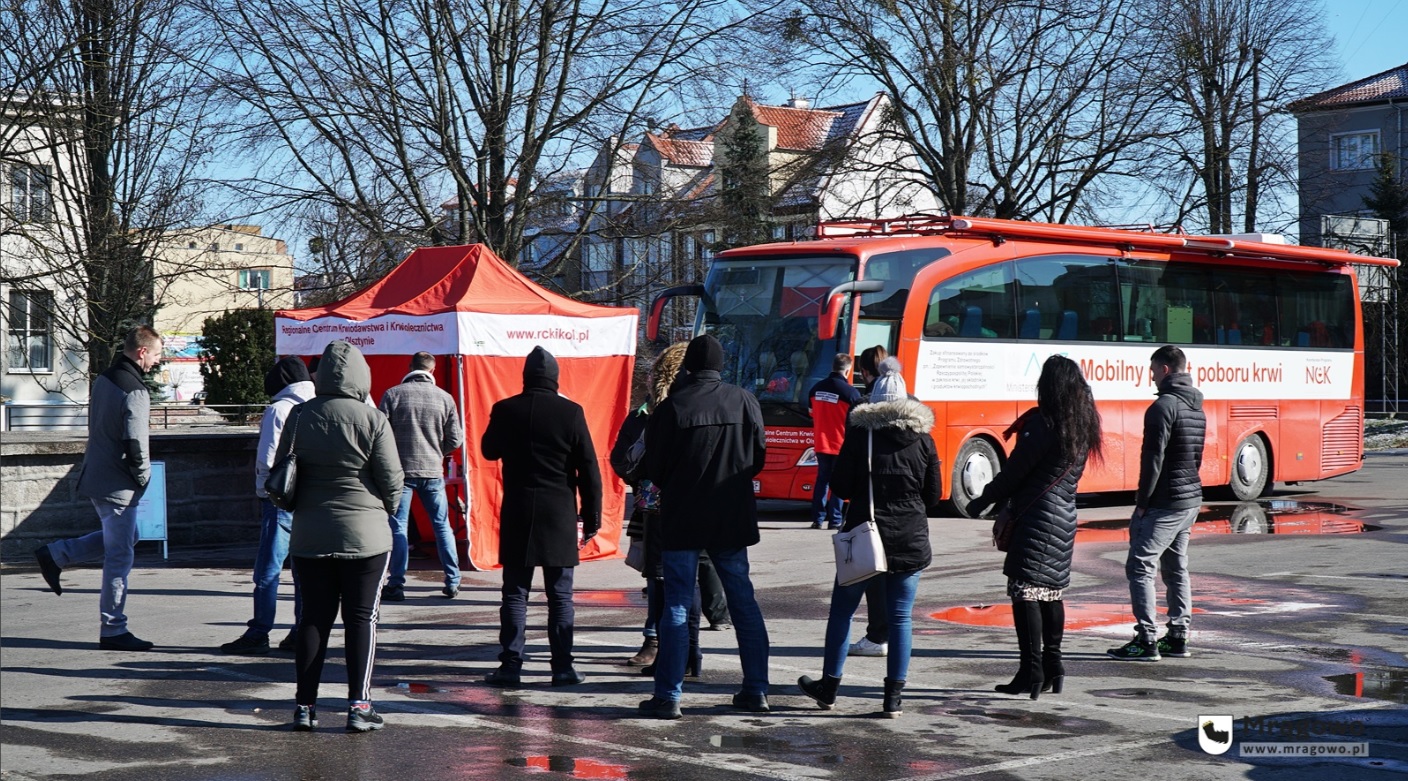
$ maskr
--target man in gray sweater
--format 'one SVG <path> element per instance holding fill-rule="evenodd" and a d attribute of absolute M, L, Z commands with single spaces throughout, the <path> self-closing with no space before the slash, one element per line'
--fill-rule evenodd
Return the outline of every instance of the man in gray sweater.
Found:
<path fill-rule="evenodd" d="M 448 503 L 445 489 L 443 459 L 463 445 L 464 435 L 458 411 L 451 396 L 436 386 L 434 376 L 435 358 L 427 352 L 417 352 L 411 359 L 409 372 L 400 383 L 383 394 L 379 408 L 389 419 L 405 476 L 405 483 L 397 512 L 391 519 L 393 544 L 387 582 L 382 593 L 382 601 L 403 601 L 405 576 L 409 558 L 407 528 L 413 494 L 418 495 L 431 520 L 445 577 L 442 594 L 451 600 L 458 595 L 460 580 L 456 542 L 448 520 Z"/>
<path fill-rule="evenodd" d="M 94 382 L 90 394 L 89 431 L 86 451 L 77 486 L 79 495 L 91 500 L 101 521 L 101 529 L 78 538 L 61 540 L 34 550 L 43 578 L 54 594 L 62 594 L 61 569 L 74 563 L 101 559 L 103 563 L 100 596 L 100 650 L 145 651 L 154 645 L 129 633 L 125 611 L 128 576 L 132 567 L 138 532 L 135 508 L 151 477 L 149 440 L 150 397 L 142 377 L 161 361 L 163 338 L 150 327 L 138 326 L 125 335 L 122 352 Z"/>

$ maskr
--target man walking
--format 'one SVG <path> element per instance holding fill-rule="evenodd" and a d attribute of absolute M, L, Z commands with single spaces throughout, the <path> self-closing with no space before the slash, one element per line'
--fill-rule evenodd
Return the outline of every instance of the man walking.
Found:
<path fill-rule="evenodd" d="M 583 682 L 585 677 L 574 669 L 572 656 L 574 624 L 573 581 L 581 545 L 596 535 L 600 527 L 602 483 L 593 444 L 582 407 L 558 394 L 559 367 L 555 358 L 541 347 L 535 347 L 524 363 L 524 392 L 494 404 L 480 445 L 484 459 L 503 461 L 503 496 L 501 506 L 499 556 L 503 574 L 499 667 L 484 679 L 491 685 L 511 687 L 519 686 L 525 641 L 527 601 L 535 567 L 541 567 L 548 601 L 548 638 L 551 651 L 552 686 L 572 686 Z M 577 538 L 579 517 L 583 539 Z"/>
<path fill-rule="evenodd" d="M 830 491 L 831 475 L 844 438 L 846 422 L 851 408 L 860 402 L 860 394 L 845 377 L 852 367 L 852 357 L 846 354 L 837 354 L 833 360 L 831 374 L 814 385 L 810 390 L 808 396 L 814 431 L 814 451 L 817 462 L 817 472 L 812 504 L 813 523 L 811 528 L 840 530 L 842 524 L 842 499 Z"/>
<path fill-rule="evenodd" d="M 316 392 L 309 372 L 301 359 L 291 356 L 280 359 L 265 376 L 264 391 L 273 398 L 263 417 L 256 455 L 255 493 L 261 499 L 261 535 L 253 571 L 254 589 L 254 614 L 241 638 L 220 646 L 223 653 L 238 655 L 263 655 L 269 652 L 269 636 L 275 622 L 281 573 L 288 553 L 293 513 L 276 507 L 269 499 L 265 486 L 271 470 L 282 430 L 293 407 L 315 398 Z M 301 597 L 295 581 L 295 599 L 294 622 L 289 633 L 279 645 L 280 650 L 293 651 L 298 621 L 301 615 Z"/>
<path fill-rule="evenodd" d="M 1145 414 L 1139 486 L 1130 527 L 1130 547 L 1125 566 L 1136 623 L 1134 638 L 1125 645 L 1106 651 L 1111 658 L 1124 661 L 1159 661 L 1162 656 L 1190 657 L 1187 645 L 1192 609 L 1187 553 L 1190 531 L 1203 501 L 1199 473 L 1205 441 L 1206 421 L 1202 407 L 1203 395 L 1193 387 L 1184 352 L 1169 344 L 1154 352 L 1150 366 L 1151 380 L 1157 384 L 1157 398 Z M 1168 631 L 1165 637 L 1157 639 L 1154 575 L 1160 568 L 1167 589 Z"/>
<path fill-rule="evenodd" d="M 443 459 L 464 444 L 464 433 L 454 401 L 450 395 L 436 386 L 434 378 L 435 358 L 427 352 L 416 352 L 410 362 L 410 370 L 401 383 L 383 393 L 379 408 L 389 419 L 406 479 L 398 509 L 391 521 L 393 544 L 387 582 L 382 594 L 383 601 L 405 601 L 404 585 L 409 556 L 407 530 L 413 494 L 417 495 L 430 518 L 444 575 L 443 595 L 450 600 L 458 596 L 461 579 L 456 542 L 448 518 L 448 502 L 445 488 Z"/>
<path fill-rule="evenodd" d="M 100 595 L 100 650 L 144 651 L 154 647 L 152 642 L 141 640 L 128 631 L 125 610 L 128 582 L 138 533 L 135 509 L 151 477 L 149 438 L 150 397 L 142 377 L 160 362 L 163 348 L 162 336 L 149 327 L 139 326 L 126 333 L 122 351 L 93 384 L 90 396 L 89 429 L 86 451 L 77 486 L 79 496 L 91 499 L 103 528 L 78 538 L 62 540 L 34 550 L 44 579 L 54 594 L 62 594 L 61 569 L 73 563 L 103 559 Z"/>
<path fill-rule="evenodd" d="M 665 599 L 656 664 L 654 697 L 639 704 L 642 715 L 663 719 L 680 719 L 680 702 L 687 659 L 686 619 L 693 596 L 700 551 L 707 550 L 722 580 L 738 643 L 743 671 L 742 690 L 733 697 L 734 707 L 751 712 L 767 712 L 769 639 L 749 575 L 747 547 L 760 541 L 752 479 L 764 466 L 765 442 L 760 406 L 754 395 L 722 382 L 723 348 L 712 335 L 702 335 L 691 341 L 683 363 L 689 377 L 679 382 L 647 421 L 644 462 L 647 476 L 660 488 Z"/>

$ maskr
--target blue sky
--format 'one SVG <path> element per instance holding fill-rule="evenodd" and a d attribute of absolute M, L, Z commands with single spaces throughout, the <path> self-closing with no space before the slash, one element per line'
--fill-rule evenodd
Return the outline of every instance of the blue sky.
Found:
<path fill-rule="evenodd" d="M 1327 0 L 1324 4 L 1327 27 L 1336 40 L 1344 78 L 1346 83 L 1390 69 L 1408 62 L 1408 0 Z"/>

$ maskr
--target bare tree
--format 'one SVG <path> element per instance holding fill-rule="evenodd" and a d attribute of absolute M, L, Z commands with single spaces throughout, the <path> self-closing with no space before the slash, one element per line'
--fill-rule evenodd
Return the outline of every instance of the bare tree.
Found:
<path fill-rule="evenodd" d="M 3 281 L 44 287 L 55 293 L 49 324 L 87 355 L 88 372 L 105 370 L 124 331 L 135 322 L 149 322 L 159 302 L 153 298 L 152 262 L 158 248 L 177 226 L 190 225 L 203 205 L 200 167 L 210 151 L 204 131 L 211 109 L 208 90 L 198 76 L 209 44 L 189 7 L 178 0 L 21 0 L 8 6 L 0 23 L 0 101 L 6 116 L 0 127 L 0 155 L 9 170 L 39 170 L 50 210 L 43 215 L 14 213 L 16 200 L 0 198 L 6 252 Z M 56 372 L 48 390 L 60 391 L 75 375 Z"/>
<path fill-rule="evenodd" d="M 1166 91 L 1175 101 L 1179 132 L 1170 137 L 1158 158 L 1163 164 L 1150 182 L 1160 183 L 1177 222 L 1188 220 L 1212 233 L 1231 233 L 1240 222 L 1242 231 L 1255 232 L 1265 221 L 1279 225 L 1293 223 L 1296 143 L 1295 124 L 1285 107 L 1292 101 L 1317 91 L 1333 76 L 1331 41 L 1320 19 L 1323 8 L 1309 0 L 1160 0 L 1149 5 L 1149 24 L 1156 33 L 1152 61 L 1167 78 Z"/>
<path fill-rule="evenodd" d="M 1147 65 L 1147 35 L 1132 13 L 1134 0 L 996 0 L 964 4 L 951 0 L 802 0 L 782 27 L 785 38 L 799 45 L 808 62 L 825 73 L 877 81 L 893 100 L 893 127 L 915 148 L 917 165 L 909 173 L 931 181 L 936 196 L 953 212 L 1065 221 L 1089 208 L 1089 201 L 1120 177 L 1138 174 L 1140 149 L 1160 132 L 1160 106 Z"/>
<path fill-rule="evenodd" d="M 222 80 L 247 119 L 243 143 L 270 161 L 249 181 L 250 193 L 274 208 L 313 204 L 356 222 L 364 234 L 389 250 L 400 245 L 482 240 L 511 262 L 517 260 L 544 183 L 581 164 L 611 138 L 625 137 L 649 116 L 669 115 L 677 92 L 693 80 L 719 76 L 724 42 L 745 31 L 739 5 L 723 0 L 329 0 L 314 6 L 293 0 L 208 0 L 234 60 Z"/>

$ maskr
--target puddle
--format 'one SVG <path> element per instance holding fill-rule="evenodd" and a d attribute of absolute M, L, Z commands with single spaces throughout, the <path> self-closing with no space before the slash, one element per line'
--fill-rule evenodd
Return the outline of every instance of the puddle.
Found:
<path fill-rule="evenodd" d="M 617 589 L 615 590 L 596 590 L 576 591 L 573 595 L 573 601 L 577 604 L 599 607 L 620 607 L 641 608 L 645 607 L 645 598 L 641 596 L 640 589 Z"/>
<path fill-rule="evenodd" d="M 788 749 L 792 747 L 787 742 L 759 735 L 714 735 L 710 737 L 710 745 L 720 748 L 733 749 L 752 749 L 771 750 Z"/>
<path fill-rule="evenodd" d="M 1191 531 L 1194 536 L 1212 534 L 1238 534 L 1325 535 L 1354 534 L 1378 530 L 1383 527 L 1363 523 L 1351 517 L 1357 510 L 1344 505 L 1326 502 L 1272 499 L 1228 505 L 1203 506 Z M 1128 520 L 1102 520 L 1078 523 L 1076 543 L 1128 542 Z"/>
<path fill-rule="evenodd" d="M 625 766 L 612 764 L 589 758 L 579 758 L 557 755 L 504 759 L 504 763 L 514 767 L 525 768 L 531 771 L 560 773 L 572 778 L 589 779 L 626 779 L 629 769 Z"/>
<path fill-rule="evenodd" d="M 1337 693 L 1357 697 L 1389 701 L 1408 705 L 1408 668 L 1386 668 L 1367 670 L 1324 677 L 1332 683 Z"/>
<path fill-rule="evenodd" d="M 1100 603 L 1081 603 L 1065 602 L 1065 628 L 1070 631 L 1135 624 L 1132 610 L 1128 604 Z M 1011 603 L 954 607 L 929 614 L 930 619 L 972 626 L 997 627 L 1013 627 Z M 1202 608 L 1194 607 L 1194 614 L 1207 612 Z"/>
<path fill-rule="evenodd" d="M 402 693 L 415 693 L 419 694 L 436 693 L 442 693 L 449 690 L 423 683 L 413 682 L 409 683 L 405 682 L 400 682 L 394 687 L 388 687 L 389 691 L 394 691 Z"/>

